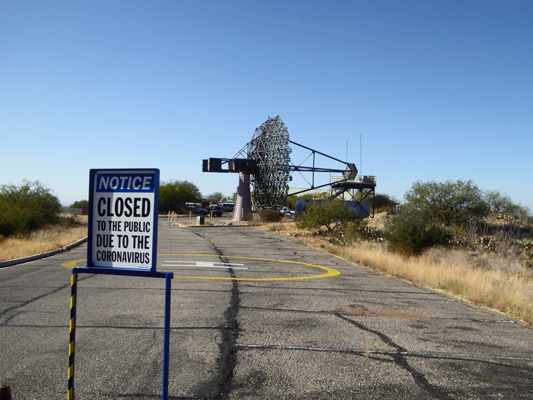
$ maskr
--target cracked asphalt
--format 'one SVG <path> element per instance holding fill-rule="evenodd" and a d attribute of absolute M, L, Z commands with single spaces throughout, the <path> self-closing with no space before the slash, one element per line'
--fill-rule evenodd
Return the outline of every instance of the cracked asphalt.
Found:
<path fill-rule="evenodd" d="M 493 311 L 482 309 L 437 292 L 382 275 L 305 246 L 288 237 L 246 226 L 173 226 L 163 219 L 159 220 L 158 271 L 173 271 L 170 347 L 169 399 L 531 399 L 533 395 L 533 328 Z M 78 284 L 75 360 L 75 399 L 161 399 L 163 349 L 164 279 L 80 274 Z M 86 258 L 86 244 L 49 258 L 0 269 L 0 384 L 11 386 L 13 400 L 66 399 L 67 385 L 71 270 L 61 264 Z"/>

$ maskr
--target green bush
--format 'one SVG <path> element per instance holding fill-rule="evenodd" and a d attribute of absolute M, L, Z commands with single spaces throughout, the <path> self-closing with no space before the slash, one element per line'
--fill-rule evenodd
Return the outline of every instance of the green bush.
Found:
<path fill-rule="evenodd" d="M 264 209 L 259 212 L 260 220 L 264 222 L 279 222 L 282 220 L 283 216 L 278 210 L 270 209 Z"/>
<path fill-rule="evenodd" d="M 74 208 L 79 208 L 88 207 L 88 200 L 78 200 L 80 201 L 76 201 L 69 207 Z"/>
<path fill-rule="evenodd" d="M 432 224 L 428 224 L 425 220 L 419 213 L 411 211 L 402 211 L 399 215 L 388 221 L 386 225 L 385 237 L 391 250 L 407 255 L 418 255 L 428 248 L 435 246 L 447 246 L 452 238 L 451 233 L 444 227 Z"/>
<path fill-rule="evenodd" d="M 326 227 L 328 234 L 332 234 L 339 230 L 342 225 L 354 220 L 355 217 L 350 209 L 344 201 L 336 200 L 331 201 L 325 201 L 321 203 L 311 203 L 307 206 L 307 210 L 299 216 L 296 222 L 296 226 L 300 229 L 314 229 L 319 230 L 323 227 Z"/>
<path fill-rule="evenodd" d="M 50 191 L 38 182 L 25 182 L 21 186 L 9 185 L 4 185 L 0 186 L 0 235 L 8 236 L 13 234 L 26 233 L 40 228 L 49 223 L 57 223 L 60 219 L 61 206 L 57 197 L 53 195 Z"/>
<path fill-rule="evenodd" d="M 367 221 L 361 218 L 357 218 L 353 221 L 349 222 L 342 227 L 340 240 L 342 244 L 349 244 L 360 240 L 377 241 L 383 241 L 383 233 L 380 229 L 368 226 Z"/>

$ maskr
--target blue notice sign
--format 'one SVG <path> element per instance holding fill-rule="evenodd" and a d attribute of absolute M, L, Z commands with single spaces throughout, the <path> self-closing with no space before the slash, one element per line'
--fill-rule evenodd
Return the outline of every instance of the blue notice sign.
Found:
<path fill-rule="evenodd" d="M 122 169 L 114 170 L 90 170 L 89 215 L 88 258 L 88 267 L 92 267 L 156 271 L 157 223 L 159 191 L 159 169 Z"/>

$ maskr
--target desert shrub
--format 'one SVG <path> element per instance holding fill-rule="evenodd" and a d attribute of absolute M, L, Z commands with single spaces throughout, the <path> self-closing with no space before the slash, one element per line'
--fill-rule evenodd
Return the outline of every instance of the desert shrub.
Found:
<path fill-rule="evenodd" d="M 500 193 L 499 191 L 494 190 L 485 192 L 485 200 L 489 207 L 490 212 L 499 214 L 503 217 L 511 217 L 517 219 L 526 219 L 529 215 L 529 209 L 519 204 L 514 202 L 506 195 Z"/>
<path fill-rule="evenodd" d="M 361 235 L 366 227 L 366 223 L 361 217 L 356 219 L 348 222 L 342 225 L 340 235 L 342 242 L 347 243 L 352 243 L 361 239 Z"/>
<path fill-rule="evenodd" d="M 79 208 L 88 207 L 88 200 L 78 200 L 80 201 L 76 201 L 69 207 L 74 208 Z"/>
<path fill-rule="evenodd" d="M 419 213 L 415 212 L 404 211 L 397 216 L 388 220 L 386 226 L 385 237 L 389 244 L 389 248 L 393 251 L 408 255 L 418 255 L 428 248 L 435 246 L 447 246 L 452 238 L 452 234 L 445 227 L 428 223 Z"/>
<path fill-rule="evenodd" d="M 0 188 L 0 235 L 8 236 L 21 233 L 27 233 L 40 228 L 49 223 L 57 223 L 60 219 L 61 205 L 58 198 L 38 182 L 25 182 L 21 186 L 11 185 L 2 185 Z"/>
<path fill-rule="evenodd" d="M 264 209 L 259 212 L 260 220 L 264 222 L 279 222 L 282 220 L 283 216 L 278 210 L 270 209 Z"/>
<path fill-rule="evenodd" d="M 338 231 L 342 225 L 354 220 L 355 217 L 350 209 L 344 201 L 336 200 L 332 201 L 325 201 L 321 203 L 313 203 L 309 204 L 306 211 L 300 215 L 299 215 L 295 225 L 300 229 L 313 229 L 320 230 L 321 227 L 326 227 L 328 233 L 332 234 Z"/>
<path fill-rule="evenodd" d="M 70 228 L 75 227 L 86 225 L 87 224 L 75 215 L 62 215 L 60 219 L 58 224 L 56 225 L 58 226 L 66 228 Z"/>
<path fill-rule="evenodd" d="M 371 207 L 374 207 L 375 211 L 378 212 L 389 212 L 393 210 L 400 203 L 391 197 L 385 194 L 376 194 L 373 200 L 373 202 L 371 202 Z"/>
<path fill-rule="evenodd" d="M 384 240 L 384 232 L 380 229 L 374 227 L 370 227 L 365 223 L 360 225 L 354 224 L 353 228 L 347 230 L 346 235 L 347 239 L 352 242 L 356 240 L 365 240 L 378 242 Z"/>

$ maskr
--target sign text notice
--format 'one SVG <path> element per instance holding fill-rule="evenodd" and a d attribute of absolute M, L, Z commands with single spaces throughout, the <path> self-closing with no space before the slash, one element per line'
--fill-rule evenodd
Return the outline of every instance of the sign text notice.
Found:
<path fill-rule="evenodd" d="M 89 226 L 88 267 L 94 267 L 150 270 L 155 272 L 157 236 L 157 216 L 159 185 L 159 169 L 150 170 L 91 170 L 90 181 Z"/>

